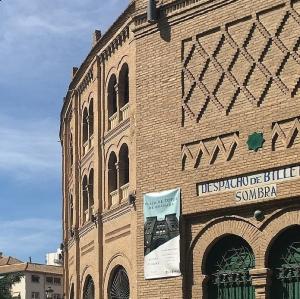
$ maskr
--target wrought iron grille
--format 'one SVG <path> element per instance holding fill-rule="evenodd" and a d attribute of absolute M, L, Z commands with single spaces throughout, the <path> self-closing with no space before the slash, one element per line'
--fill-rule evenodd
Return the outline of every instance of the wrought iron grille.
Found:
<path fill-rule="evenodd" d="M 289 299 L 296 299 L 300 298 L 300 242 L 294 242 L 285 248 L 285 250 L 277 257 L 277 261 L 281 264 L 280 267 L 273 269 L 274 273 L 272 284 L 272 298 Z"/>
<path fill-rule="evenodd" d="M 254 267 L 255 263 L 254 255 L 249 246 L 243 244 L 243 242 L 237 238 L 229 238 L 220 242 L 219 246 L 216 247 L 212 253 L 208 262 L 210 270 L 209 294 L 209 298 L 216 299 L 255 299 L 255 291 L 252 285 L 252 282 L 249 270 Z"/>
<path fill-rule="evenodd" d="M 122 267 L 118 267 L 115 271 L 114 275 L 112 278 L 109 291 L 110 299 L 129 299 L 130 295 L 130 289 L 129 280 L 126 272 L 124 268 Z"/>
<path fill-rule="evenodd" d="M 83 299 L 94 299 L 95 297 L 95 289 L 93 279 L 92 280 L 91 276 L 88 276 L 86 280 L 83 292 Z"/>

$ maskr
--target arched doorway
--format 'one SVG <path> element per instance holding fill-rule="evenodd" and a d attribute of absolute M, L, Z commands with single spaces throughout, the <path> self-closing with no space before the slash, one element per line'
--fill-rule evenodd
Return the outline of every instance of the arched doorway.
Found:
<path fill-rule="evenodd" d="M 254 268 L 255 264 L 255 258 L 252 250 L 248 243 L 240 237 L 234 235 L 230 235 L 220 239 L 213 246 L 208 254 L 206 261 L 206 273 L 209 277 L 208 284 L 208 294 L 207 298 L 212 299 L 255 299 L 255 290 L 252 284 L 251 277 L 249 273 L 250 269 Z"/>
<path fill-rule="evenodd" d="M 85 281 L 85 282 L 83 290 L 83 299 L 94 299 L 95 297 L 95 288 L 93 280 L 91 276 L 89 275 L 88 275 Z"/>
<path fill-rule="evenodd" d="M 300 226 L 298 225 L 290 228 L 281 233 L 271 246 L 269 253 L 269 258 L 268 265 L 272 272 L 272 279 L 270 291 L 270 298 L 275 299 L 300 299 Z"/>
<path fill-rule="evenodd" d="M 112 273 L 110 280 L 110 282 L 108 288 L 108 298 L 111 299 L 129 299 L 130 297 L 130 286 L 128 276 L 126 271 L 122 266 L 118 266 Z"/>

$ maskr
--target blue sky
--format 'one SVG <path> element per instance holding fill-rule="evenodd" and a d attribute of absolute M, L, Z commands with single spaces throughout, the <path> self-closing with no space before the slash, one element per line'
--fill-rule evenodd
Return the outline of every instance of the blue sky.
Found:
<path fill-rule="evenodd" d="M 96 28 L 104 32 L 128 4 L 129 0 L 79 0 L 1 0 L 0 6 L 0 161 L 0 249 L 4 254 L 17 257 L 25 261 L 31 256 L 35 262 L 44 262 L 46 252 L 55 252 L 61 241 L 61 187 L 59 129 L 59 115 L 65 93 L 71 77 L 72 66 L 79 66 L 91 47 L 92 33 Z"/>

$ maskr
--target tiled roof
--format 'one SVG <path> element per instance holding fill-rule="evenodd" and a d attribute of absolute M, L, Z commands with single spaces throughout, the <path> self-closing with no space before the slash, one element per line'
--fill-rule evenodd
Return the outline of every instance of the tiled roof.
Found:
<path fill-rule="evenodd" d="M 54 274 L 58 275 L 62 275 L 63 273 L 63 268 L 60 266 L 53 266 L 40 264 L 32 263 L 17 263 L 19 264 L 14 264 L 10 265 L 8 264 L 0 266 L 0 274 L 10 273 L 19 272 L 29 272 Z"/>

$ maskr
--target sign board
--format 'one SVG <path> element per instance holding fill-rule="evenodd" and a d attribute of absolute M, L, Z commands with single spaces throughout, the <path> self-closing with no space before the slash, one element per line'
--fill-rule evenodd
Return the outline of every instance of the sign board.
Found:
<path fill-rule="evenodd" d="M 180 188 L 166 191 L 153 193 L 144 194 L 144 273 L 145 279 L 151 279 L 167 277 L 172 277 L 181 275 L 180 270 L 180 236 L 179 229 L 180 207 Z"/>
<path fill-rule="evenodd" d="M 224 192 L 234 192 L 234 199 L 238 202 L 243 202 L 252 200 L 256 200 L 268 198 L 275 198 L 277 195 L 277 183 L 300 178 L 300 166 L 290 166 L 279 169 L 267 171 L 256 174 L 242 176 L 215 181 L 198 184 L 198 194 L 200 197 Z"/>

